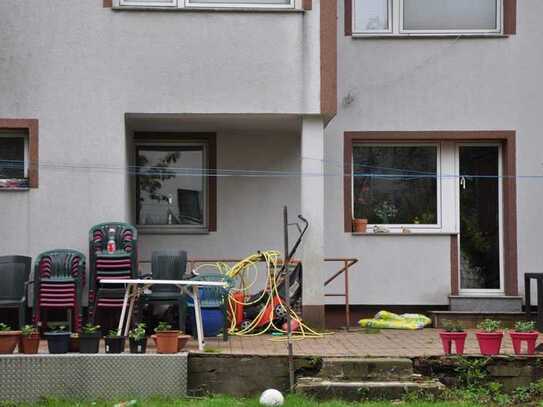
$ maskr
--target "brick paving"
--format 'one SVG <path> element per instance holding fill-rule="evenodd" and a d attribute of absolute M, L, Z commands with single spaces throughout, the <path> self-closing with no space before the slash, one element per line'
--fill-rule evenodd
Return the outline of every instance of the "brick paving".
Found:
<path fill-rule="evenodd" d="M 418 331 L 383 330 L 378 333 L 368 334 L 356 328 L 349 332 L 337 331 L 318 339 L 311 339 L 295 340 L 293 346 L 295 355 L 306 356 L 357 356 L 380 357 L 414 357 L 443 355 L 440 339 L 436 329 L 426 329 Z M 244 355 L 287 355 L 287 349 L 286 342 L 268 334 L 255 337 L 242 337 L 232 336 L 226 343 L 220 338 L 206 338 L 206 346 L 209 351 L 223 354 Z M 475 330 L 468 330 L 468 336 L 465 349 L 465 354 L 478 354 L 479 350 L 475 335 Z M 502 345 L 502 354 L 513 354 L 512 344 L 509 336 L 506 331 Z M 198 353 L 196 340 L 190 340 L 186 350 Z M 42 340 L 40 346 L 40 353 L 47 353 L 47 341 Z M 154 342 L 149 340 L 148 352 L 155 352 Z M 125 350 L 128 351 L 128 343 Z"/>

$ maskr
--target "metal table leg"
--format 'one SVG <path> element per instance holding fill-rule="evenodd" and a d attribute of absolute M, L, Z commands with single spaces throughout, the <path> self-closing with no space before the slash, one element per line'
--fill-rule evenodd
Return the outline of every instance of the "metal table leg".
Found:
<path fill-rule="evenodd" d="M 133 311 L 135 300 L 137 296 L 137 288 L 135 285 L 131 291 L 130 299 L 130 303 L 129 305 L 127 318 L 126 325 L 124 331 L 124 336 L 127 338 L 130 327 Z"/>
<path fill-rule="evenodd" d="M 132 285 L 130 284 L 129 283 L 125 291 L 125 295 L 123 300 L 123 304 L 121 313 L 117 332 L 117 335 L 120 336 L 122 335 L 122 330 L 128 302 L 128 300 Z"/>
<path fill-rule="evenodd" d="M 199 299 L 199 287 L 195 285 L 192 288 L 192 292 L 194 304 L 195 317 L 196 323 L 198 342 L 198 347 L 200 351 L 204 351 L 205 344 L 204 342 L 203 327 L 201 311 Z"/>

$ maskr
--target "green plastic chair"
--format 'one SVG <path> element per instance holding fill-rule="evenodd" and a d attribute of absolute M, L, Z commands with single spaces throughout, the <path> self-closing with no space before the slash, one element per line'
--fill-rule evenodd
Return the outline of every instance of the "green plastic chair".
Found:
<path fill-rule="evenodd" d="M 151 278 L 154 280 L 181 280 L 185 274 L 187 265 L 187 253 L 184 251 L 163 250 L 165 251 L 153 251 L 151 265 L 151 273 L 142 275 L 143 278 Z M 179 329 L 185 332 L 186 310 L 186 304 L 187 296 L 178 287 L 174 286 L 157 285 L 150 287 L 150 293 L 145 293 L 140 296 L 138 304 L 139 306 L 139 315 L 143 316 L 143 306 L 151 304 L 178 305 L 179 318 Z"/>
<path fill-rule="evenodd" d="M 11 309 L 18 309 L 18 316 L 19 326 L 22 327 L 26 324 L 27 288 L 29 283 L 28 279 L 31 271 L 31 258 L 26 256 L 2 256 L 0 259 L 0 308 Z"/>
<path fill-rule="evenodd" d="M 35 286 L 34 301 L 34 312 L 33 321 L 35 325 L 39 326 L 41 319 L 41 311 L 44 309 L 66 309 L 69 315 L 73 310 L 73 324 L 70 317 L 70 331 L 73 326 L 76 332 L 80 332 L 82 321 L 82 293 L 85 282 L 85 256 L 80 252 L 76 250 L 66 249 L 57 249 L 42 253 L 36 258 L 34 269 L 34 282 Z"/>

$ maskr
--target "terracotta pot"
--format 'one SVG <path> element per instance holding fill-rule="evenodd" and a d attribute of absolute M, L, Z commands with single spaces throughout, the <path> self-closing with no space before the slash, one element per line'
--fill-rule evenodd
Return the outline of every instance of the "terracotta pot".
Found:
<path fill-rule="evenodd" d="M 177 353 L 178 349 L 178 341 L 179 331 L 175 330 L 164 331 L 156 332 L 156 339 L 157 353 Z"/>
<path fill-rule="evenodd" d="M 448 355 L 452 354 L 452 345 L 454 342 L 456 354 L 461 355 L 464 353 L 465 341 L 467 336 L 467 332 L 439 332 L 443 348 L 445 354 Z"/>
<path fill-rule="evenodd" d="M 40 334 L 36 332 L 29 335 L 21 335 L 20 342 L 20 347 L 19 349 L 21 353 L 28 354 L 37 354 L 38 352 L 40 341 Z"/>
<path fill-rule="evenodd" d="M 366 219 L 354 219 L 353 222 L 353 232 L 356 233 L 366 233 L 367 229 L 368 220 Z"/>
<path fill-rule="evenodd" d="M 510 334 L 515 354 L 522 354 L 522 343 L 526 341 L 527 347 L 527 354 L 532 356 L 535 352 L 536 343 L 539 333 L 535 331 L 531 332 L 519 332 L 511 331 Z"/>
<path fill-rule="evenodd" d="M 178 335 L 178 343 L 177 352 L 181 352 L 188 342 L 190 340 L 191 336 L 189 335 Z"/>
<path fill-rule="evenodd" d="M 499 355 L 503 336 L 503 332 L 477 332 L 476 335 L 479 345 L 481 354 L 487 356 Z"/>
<path fill-rule="evenodd" d="M 19 338 L 21 334 L 21 331 L 4 331 L 0 333 L 0 354 L 12 354 L 15 349 L 19 341 Z"/>

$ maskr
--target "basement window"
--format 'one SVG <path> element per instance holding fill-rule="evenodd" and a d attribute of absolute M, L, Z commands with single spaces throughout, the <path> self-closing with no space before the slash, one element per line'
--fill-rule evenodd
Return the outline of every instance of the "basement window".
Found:
<path fill-rule="evenodd" d="M 353 35 L 389 35 L 398 36 L 421 35 L 498 35 L 503 33 L 503 0 L 362 0 L 353 0 Z"/>

